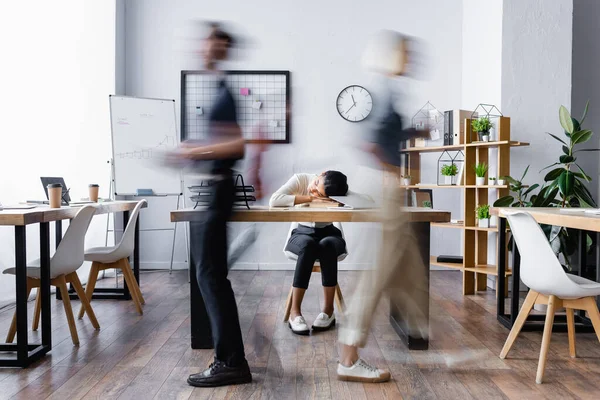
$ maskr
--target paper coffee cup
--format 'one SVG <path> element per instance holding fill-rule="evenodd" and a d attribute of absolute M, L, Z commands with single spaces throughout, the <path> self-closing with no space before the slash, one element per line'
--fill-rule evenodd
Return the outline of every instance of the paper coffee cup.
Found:
<path fill-rule="evenodd" d="M 51 208 L 59 208 L 61 207 L 62 199 L 62 185 L 59 183 L 52 183 L 54 184 L 49 184 L 47 187 L 49 199 L 49 204 Z"/>
<path fill-rule="evenodd" d="M 99 189 L 99 185 L 97 184 L 90 184 L 89 187 L 89 200 L 93 202 L 97 202 L 98 201 Z"/>

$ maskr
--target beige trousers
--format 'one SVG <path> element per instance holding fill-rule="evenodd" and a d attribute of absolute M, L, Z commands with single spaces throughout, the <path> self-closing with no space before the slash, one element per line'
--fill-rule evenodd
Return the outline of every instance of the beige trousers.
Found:
<path fill-rule="evenodd" d="M 339 332 L 339 341 L 344 344 L 353 346 L 364 347 L 375 311 L 383 295 L 389 295 L 391 303 L 396 306 L 412 335 L 418 335 L 423 338 L 428 338 L 428 291 L 429 281 L 426 266 L 420 252 L 419 243 L 406 213 L 402 212 L 406 192 L 400 185 L 397 175 L 386 173 L 383 186 L 382 219 L 382 236 L 380 257 L 375 269 L 363 273 L 349 304 Z"/>

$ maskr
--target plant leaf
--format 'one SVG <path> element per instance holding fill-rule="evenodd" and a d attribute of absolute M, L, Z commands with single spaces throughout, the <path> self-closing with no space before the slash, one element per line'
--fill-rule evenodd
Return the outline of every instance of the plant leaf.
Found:
<path fill-rule="evenodd" d="M 538 187 L 539 187 L 539 184 L 535 184 L 531 186 L 524 192 L 523 196 L 524 195 L 525 196 L 534 190 Z"/>
<path fill-rule="evenodd" d="M 559 110 L 559 117 L 561 125 L 565 131 L 569 134 L 573 134 L 574 130 L 573 123 L 569 112 L 562 104 Z"/>
<path fill-rule="evenodd" d="M 544 178 L 544 181 L 548 182 L 553 181 L 558 178 L 565 169 L 562 167 L 558 167 L 560 168 L 556 168 L 551 171 L 548 172 Z"/>
<path fill-rule="evenodd" d="M 580 202 L 583 201 L 587 204 L 590 206 L 588 207 L 596 208 L 597 206 L 596 202 L 593 200 L 593 196 L 592 195 L 585 185 L 580 182 L 582 181 L 576 180 L 575 183 L 574 187 L 577 191 L 577 197 Z"/>
<path fill-rule="evenodd" d="M 586 105 L 581 119 L 580 124 L 584 124 L 583 123 L 586 118 L 588 112 L 589 104 L 589 99 L 586 103 Z"/>
<path fill-rule="evenodd" d="M 544 199 L 540 206 L 541 207 L 546 207 L 554 200 L 555 200 L 557 193 L 558 195 L 559 189 L 560 188 L 555 188 L 547 194 Z"/>
<path fill-rule="evenodd" d="M 509 195 L 510 196 L 505 196 L 500 198 L 496 200 L 493 204 L 494 207 L 510 207 L 514 200 L 514 197 Z"/>
<path fill-rule="evenodd" d="M 593 134 L 594 133 L 590 130 L 583 130 L 575 132 L 572 136 L 573 145 L 574 144 L 584 143 L 586 142 L 590 139 Z"/>
<path fill-rule="evenodd" d="M 524 171 L 522 176 L 520 180 L 522 182 L 524 179 L 529 169 L 530 165 L 528 165 Z"/>
<path fill-rule="evenodd" d="M 560 191 L 564 198 L 573 194 L 573 187 L 575 178 L 573 173 L 565 169 L 558 178 L 558 187 Z"/>
<path fill-rule="evenodd" d="M 504 178 L 510 183 L 515 185 L 519 183 L 520 183 L 510 176 L 505 176 Z"/>
<path fill-rule="evenodd" d="M 573 153 L 582 152 L 591 152 L 600 151 L 600 149 L 580 149 L 578 150 L 577 150 Z"/>
<path fill-rule="evenodd" d="M 566 164 L 574 162 L 576 159 L 575 157 L 568 155 L 562 155 L 559 157 L 559 161 L 564 164 Z"/>
<path fill-rule="evenodd" d="M 589 181 L 590 183 L 592 178 L 585 173 L 585 172 L 579 164 L 575 163 L 575 164 L 579 169 L 581 171 L 581 175 L 583 175 L 584 176 L 579 178 L 585 179 L 588 183 Z"/>
<path fill-rule="evenodd" d="M 551 133 L 547 132 L 545 132 L 549 135 L 565 145 L 566 147 L 567 145 L 567 143 L 555 135 Z"/>
<path fill-rule="evenodd" d="M 562 146 L 562 149 L 565 155 L 571 155 L 570 152 L 569 148 L 566 146 Z"/>

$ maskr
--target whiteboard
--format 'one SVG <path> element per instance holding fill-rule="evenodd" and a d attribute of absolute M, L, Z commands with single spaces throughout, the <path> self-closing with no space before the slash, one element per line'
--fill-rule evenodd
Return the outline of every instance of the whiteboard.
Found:
<path fill-rule="evenodd" d="M 166 168 L 161 165 L 161 159 L 164 152 L 175 149 L 179 144 L 176 125 L 175 100 L 163 99 L 152 99 L 110 95 L 110 107 L 114 172 L 114 186 L 116 195 L 134 195 L 138 189 L 152 189 L 155 194 L 180 194 L 182 189 L 181 178 L 181 171 Z"/>

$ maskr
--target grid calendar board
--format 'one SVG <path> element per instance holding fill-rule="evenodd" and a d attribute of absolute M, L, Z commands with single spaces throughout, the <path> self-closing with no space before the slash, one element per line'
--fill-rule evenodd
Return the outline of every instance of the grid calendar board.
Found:
<path fill-rule="evenodd" d="M 225 82 L 236 102 L 238 122 L 245 138 L 249 143 L 263 141 L 274 143 L 289 143 L 290 134 L 289 104 L 289 98 L 290 76 L 289 71 L 226 71 Z M 210 109 L 216 100 L 219 77 L 202 71 L 182 71 L 182 99 L 181 106 L 182 120 L 181 136 L 182 140 L 190 139 L 205 140 L 208 134 Z"/>
<path fill-rule="evenodd" d="M 116 195 L 135 195 L 138 189 L 152 189 L 155 194 L 168 195 L 180 194 L 182 190 L 181 174 L 178 170 L 163 168 L 162 163 L 165 152 L 176 149 L 178 145 L 175 100 L 169 99 L 151 99 L 111 95 L 110 100 L 110 111 L 112 138 L 114 191 Z"/>

